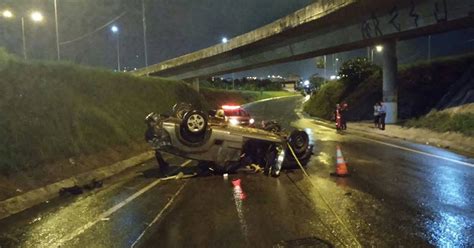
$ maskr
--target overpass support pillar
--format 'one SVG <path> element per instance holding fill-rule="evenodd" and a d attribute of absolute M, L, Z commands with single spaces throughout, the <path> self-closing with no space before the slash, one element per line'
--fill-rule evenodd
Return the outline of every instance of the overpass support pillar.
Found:
<path fill-rule="evenodd" d="M 397 72 L 398 68 L 397 49 L 397 40 L 390 40 L 383 44 L 384 49 L 383 56 L 383 100 L 387 110 L 386 123 L 392 124 L 397 122 L 398 118 L 398 93 Z"/>
<path fill-rule="evenodd" d="M 192 82 L 192 88 L 194 88 L 198 93 L 200 90 L 200 82 L 199 78 L 194 78 Z"/>

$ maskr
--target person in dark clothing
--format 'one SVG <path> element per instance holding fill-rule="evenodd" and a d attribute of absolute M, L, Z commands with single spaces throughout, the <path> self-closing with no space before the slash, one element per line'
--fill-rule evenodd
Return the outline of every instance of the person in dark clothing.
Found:
<path fill-rule="evenodd" d="M 374 106 L 374 126 L 375 128 L 379 128 L 380 124 L 379 126 L 380 118 L 380 107 L 381 107 L 379 102 L 376 102 Z"/>
<path fill-rule="evenodd" d="M 380 119 L 379 127 L 381 130 L 385 130 L 385 126 L 386 112 L 386 107 L 383 101 L 381 101 L 380 104 L 380 109 L 379 114 L 380 112 L 379 121 Z"/>
<path fill-rule="evenodd" d="M 339 111 L 341 118 L 341 128 L 342 130 L 346 130 L 347 128 L 347 121 L 346 116 L 348 109 L 348 105 L 347 103 L 343 103 L 341 104 L 340 113 Z"/>

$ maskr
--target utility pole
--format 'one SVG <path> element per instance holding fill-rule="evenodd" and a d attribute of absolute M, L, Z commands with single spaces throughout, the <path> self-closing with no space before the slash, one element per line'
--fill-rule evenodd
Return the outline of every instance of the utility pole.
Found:
<path fill-rule="evenodd" d="M 327 58 L 325 54 L 324 56 L 324 76 L 326 82 L 327 79 Z"/>
<path fill-rule="evenodd" d="M 235 74 L 233 72 L 232 74 L 232 90 L 235 90 L 235 81 L 234 83 L 235 78 Z"/>
<path fill-rule="evenodd" d="M 23 51 L 24 59 L 27 60 L 26 44 L 25 29 L 24 17 L 21 17 L 22 34 Z"/>
<path fill-rule="evenodd" d="M 142 14 L 143 32 L 144 49 L 145 67 L 148 67 L 148 60 L 147 43 L 147 30 L 146 19 L 146 15 L 145 0 L 142 0 Z"/>
<path fill-rule="evenodd" d="M 57 55 L 57 59 L 59 62 L 60 58 L 60 53 L 59 36 L 59 32 L 58 15 L 57 0 L 54 0 L 55 17 L 55 21 L 56 39 Z"/>
<path fill-rule="evenodd" d="M 117 71 L 119 72 L 121 71 L 120 58 L 120 35 L 121 34 L 117 33 Z"/>

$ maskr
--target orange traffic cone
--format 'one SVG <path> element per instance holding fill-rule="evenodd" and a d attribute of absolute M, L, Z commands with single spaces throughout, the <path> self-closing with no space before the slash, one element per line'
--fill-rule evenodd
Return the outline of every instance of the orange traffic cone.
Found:
<path fill-rule="evenodd" d="M 344 177 L 349 175 L 346 163 L 342 154 L 341 148 L 338 145 L 336 154 L 337 156 L 336 171 L 335 173 L 331 173 L 332 176 L 335 176 Z"/>

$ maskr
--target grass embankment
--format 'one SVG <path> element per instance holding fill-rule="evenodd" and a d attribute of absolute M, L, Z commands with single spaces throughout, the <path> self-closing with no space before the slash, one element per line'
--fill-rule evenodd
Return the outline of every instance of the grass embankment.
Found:
<path fill-rule="evenodd" d="M 250 102 L 269 98 L 276 97 L 296 95 L 296 93 L 289 92 L 285 91 L 264 91 L 260 92 L 258 91 L 233 91 L 224 90 L 209 88 L 201 88 L 200 91 L 203 96 L 206 100 L 210 107 L 217 108 L 225 104 L 236 104 L 241 105 Z"/>
<path fill-rule="evenodd" d="M 474 64 L 474 54 L 464 56 L 440 59 L 429 63 L 425 62 L 400 67 L 398 76 L 399 90 L 399 117 L 406 120 L 422 116 L 433 110 L 447 92 L 459 90 L 451 88 Z M 373 104 L 382 99 L 382 76 L 380 72 L 376 72 L 363 81 L 353 84 L 349 84 L 338 81 L 325 84 L 311 99 L 305 106 L 305 111 L 314 116 L 326 119 L 331 119 L 336 104 L 345 100 L 349 105 L 348 119 L 353 121 L 373 119 Z M 473 129 L 472 116 L 461 114 L 448 115 L 434 112 L 429 115 L 416 121 L 406 122 L 413 126 L 421 126 L 440 131 L 457 131 L 465 133 L 469 129 Z"/>
<path fill-rule="evenodd" d="M 465 135 L 474 137 L 474 104 L 470 104 L 464 106 L 459 112 L 457 108 L 452 108 L 441 111 L 432 111 L 426 115 L 419 118 L 415 118 L 407 121 L 403 125 L 409 127 L 421 128 L 425 128 L 433 130 L 439 132 L 459 132 Z"/>
<path fill-rule="evenodd" d="M 0 175 L 7 176 L 14 172 L 29 171 L 53 162 L 75 157 L 93 154 L 120 147 L 118 159 L 123 159 L 144 146 L 132 144 L 145 144 L 143 137 L 145 128 L 144 119 L 145 115 L 152 111 L 161 112 L 167 111 L 176 102 L 185 101 L 200 105 L 202 98 L 193 90 L 183 83 L 164 79 L 135 77 L 124 73 L 118 73 L 66 64 L 35 62 L 27 63 L 0 53 L 0 162 Z M 62 166 L 64 176 L 79 171 L 72 161 Z M 109 161 L 107 165 L 115 161 Z"/>

